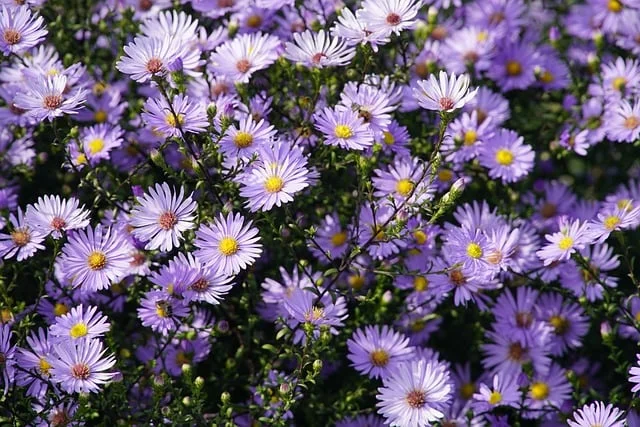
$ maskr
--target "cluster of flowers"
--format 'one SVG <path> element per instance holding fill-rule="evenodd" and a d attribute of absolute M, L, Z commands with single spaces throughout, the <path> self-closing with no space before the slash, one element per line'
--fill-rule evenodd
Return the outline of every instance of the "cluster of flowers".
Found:
<path fill-rule="evenodd" d="M 365 379 L 378 404 L 364 415 L 335 420 L 339 426 L 508 425 L 515 417 L 571 427 L 640 425 L 640 412 L 620 409 L 630 394 L 610 404 L 597 380 L 598 368 L 588 352 L 579 356 L 593 323 L 594 307 L 611 306 L 620 340 L 639 340 L 640 303 L 634 271 L 623 235 L 640 228 L 640 181 L 634 178 L 599 197 L 581 194 L 570 180 L 553 178 L 549 150 L 560 157 L 585 156 L 619 142 L 635 143 L 640 135 L 640 62 L 625 57 L 639 54 L 640 2 L 636 0 L 592 0 L 565 8 L 520 0 L 432 0 L 305 1 L 301 6 L 285 0 L 183 1 L 179 11 L 170 0 L 97 2 L 90 11 L 91 22 L 134 23 L 140 34 L 112 38 L 80 31 L 73 36 L 78 43 L 90 40 L 115 59 L 111 65 L 80 63 L 45 42 L 49 32 L 36 9 L 54 7 L 53 1 L 0 2 L 0 100 L 0 269 L 39 265 L 40 293 L 17 312 L 4 311 L 0 331 L 0 370 L 5 395 L 24 386 L 38 417 L 30 422 L 59 425 L 71 422 L 80 405 L 76 393 L 106 393 L 105 384 L 126 381 L 133 412 L 151 407 L 158 387 L 137 380 L 166 373 L 177 381 L 188 367 L 212 358 L 216 331 L 254 329 L 222 321 L 234 290 L 249 295 L 242 300 L 299 353 L 295 369 L 269 363 L 242 385 L 251 397 L 226 416 L 240 425 L 252 425 L 256 418 L 293 420 L 292 404 L 269 394 L 273 388 L 292 401 L 301 400 L 312 382 L 304 383 L 307 353 L 333 338 L 342 352 L 322 374 L 329 379 L 344 361 Z M 464 363 L 452 363 L 431 344 L 450 312 L 479 324 L 478 353 Z M 564 118 L 549 141 L 536 141 L 515 117 L 527 103 L 512 93 L 527 90 L 549 94 Z M 65 173 L 84 185 L 68 197 L 47 193 L 31 203 L 19 175 L 44 163 L 61 153 Z M 105 345 L 105 336 L 116 335 L 116 317 L 130 331 L 140 375 L 126 361 L 116 361 L 117 342 Z M 387 322 L 362 319 L 359 302 L 379 296 L 381 306 L 395 307 Z M 636 366 L 626 369 L 629 392 L 640 392 L 640 356 Z M 333 193 L 335 171 L 356 181 L 344 195 Z M 23 318 L 40 325 L 16 345 Z M 302 230 L 297 248 L 280 247 L 279 242 Z M 505 188 L 504 205 L 494 206 L 496 180 Z M 269 259 L 288 259 L 277 281 Z M 562 49 L 563 35 L 576 37 L 569 48 Z M 604 48 L 615 43 L 621 56 L 613 56 Z M 469 187 L 477 200 L 460 201 Z M 620 274 L 621 259 L 626 260 L 628 278 Z M 322 364 L 315 364 L 308 375 L 320 374 Z M 96 199 L 95 209 L 80 203 Z"/>

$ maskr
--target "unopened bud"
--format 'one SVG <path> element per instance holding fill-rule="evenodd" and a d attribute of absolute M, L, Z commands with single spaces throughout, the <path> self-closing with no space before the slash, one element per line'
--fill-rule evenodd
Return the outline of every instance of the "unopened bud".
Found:
<path fill-rule="evenodd" d="M 184 363 L 186 364 L 182 364 L 181 369 L 183 373 L 183 374 L 187 374 L 191 372 L 191 368 L 192 369 L 190 364 Z"/>
<path fill-rule="evenodd" d="M 319 373 L 323 366 L 323 364 L 322 360 L 318 359 L 314 361 L 312 366 L 314 371 Z"/>
<path fill-rule="evenodd" d="M 204 380 L 201 376 L 199 376 L 195 378 L 194 382 L 194 386 L 199 389 L 201 389 L 204 385 L 205 381 Z"/>
<path fill-rule="evenodd" d="M 221 402 L 226 405 L 226 404 L 230 403 L 231 399 L 231 395 L 227 392 L 223 392 L 221 395 Z"/>
<path fill-rule="evenodd" d="M 184 396 L 182 400 L 183 405 L 189 407 L 191 404 L 191 398 L 188 396 Z"/>

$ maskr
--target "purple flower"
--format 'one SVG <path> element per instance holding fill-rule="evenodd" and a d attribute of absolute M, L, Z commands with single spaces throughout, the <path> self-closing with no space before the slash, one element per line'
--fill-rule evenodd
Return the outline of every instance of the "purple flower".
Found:
<path fill-rule="evenodd" d="M 90 212 L 83 207 L 79 209 L 79 201 L 73 197 L 69 199 L 62 199 L 57 195 L 46 195 L 43 197 L 39 197 L 37 203 L 27 206 L 25 217 L 25 221 L 33 228 L 43 233 L 52 234 L 54 239 L 59 239 L 64 231 L 83 228 L 89 224 L 89 218 Z"/>
<path fill-rule="evenodd" d="M 93 292 L 108 288 L 111 283 L 118 281 L 128 273 L 131 248 L 127 241 L 119 233 L 112 229 L 103 230 L 102 225 L 98 225 L 94 228 L 89 227 L 83 230 L 79 230 L 70 235 L 68 241 L 62 248 L 61 266 L 65 275 L 75 287 L 79 286 L 86 291 Z"/>
<path fill-rule="evenodd" d="M 180 323 L 180 319 L 189 314 L 189 308 L 184 302 L 175 298 L 164 291 L 157 290 L 153 290 L 146 293 L 140 302 L 140 306 L 137 310 L 139 318 L 144 326 L 150 327 L 153 330 L 161 333 L 165 335 L 170 331 L 177 329 Z"/>
<path fill-rule="evenodd" d="M 519 136 L 516 132 L 505 129 L 500 129 L 480 148 L 480 163 L 485 167 L 489 169 L 489 176 L 492 178 L 501 178 L 503 182 L 508 183 L 518 181 L 528 174 L 533 168 L 534 164 L 535 154 L 530 145 L 524 143 L 523 137 Z"/>
<path fill-rule="evenodd" d="M 294 43 L 286 42 L 285 57 L 294 62 L 310 67 L 319 68 L 335 66 L 343 66 L 348 65 L 355 54 L 355 49 L 347 45 L 346 41 L 340 38 L 332 38 L 322 30 L 316 33 L 306 29 L 306 32 L 293 34 Z"/>
<path fill-rule="evenodd" d="M 481 383 L 479 387 L 479 391 L 473 395 L 473 401 L 472 406 L 476 412 L 486 412 L 498 406 L 509 406 L 515 408 L 519 406 L 521 399 L 521 393 L 519 389 L 518 376 L 513 376 L 502 374 L 495 374 L 492 378 L 492 385 L 490 388 L 486 383 Z"/>
<path fill-rule="evenodd" d="M 524 42 L 508 42 L 499 47 L 494 62 L 487 72 L 487 76 L 497 82 L 500 87 L 505 91 L 516 89 L 525 89 L 535 83 L 536 80 L 534 70 L 539 61 L 538 54 L 535 48 L 531 44 Z"/>
<path fill-rule="evenodd" d="M 393 34 L 399 35 L 401 31 L 413 28 L 417 22 L 416 18 L 419 10 L 423 3 L 422 0 L 365 0 L 356 14 L 357 18 L 371 31 L 380 33 L 389 36 Z"/>
<path fill-rule="evenodd" d="M 137 199 L 140 204 L 131 211 L 130 218 L 130 223 L 133 228 L 132 235 L 141 241 L 146 243 L 145 249 L 152 250 L 170 251 L 175 247 L 180 247 L 183 233 L 194 227 L 195 213 L 197 206 L 196 202 L 192 199 L 193 194 L 184 197 L 184 189 L 181 185 L 179 193 L 169 187 L 168 183 L 162 183 L 148 188 L 146 193 Z"/>
<path fill-rule="evenodd" d="M 181 295 L 187 301 L 203 301 L 212 304 L 219 304 L 223 298 L 233 287 L 232 277 L 227 276 L 219 272 L 211 266 L 204 265 L 190 253 L 186 255 L 182 254 L 178 254 L 176 258 L 182 267 L 180 274 L 184 276 L 183 280 L 187 283 L 186 287 Z"/>
<path fill-rule="evenodd" d="M 626 424 L 624 419 L 620 419 L 624 413 L 617 408 L 610 404 L 606 405 L 602 402 L 598 401 L 590 404 L 585 404 L 582 408 L 575 411 L 572 418 L 566 421 L 570 427 L 591 427 L 595 426 L 608 427 L 622 427 Z M 631 426 L 637 425 L 630 421 L 628 425 Z"/>
<path fill-rule="evenodd" d="M 90 306 L 84 309 L 82 303 L 79 306 L 72 308 L 70 312 L 56 318 L 54 324 L 50 326 L 50 334 L 57 337 L 57 341 L 71 342 L 79 340 L 87 340 L 101 337 L 104 333 L 108 332 L 110 328 L 107 317 L 102 315 L 95 306 Z"/>
<path fill-rule="evenodd" d="M 47 392 L 49 384 L 47 380 L 51 377 L 51 362 L 55 356 L 51 341 L 48 339 L 46 330 L 42 328 L 38 328 L 37 333 L 34 329 L 26 338 L 29 348 L 18 348 L 18 354 L 16 358 L 16 362 L 22 369 L 17 371 L 16 380 L 17 384 L 21 386 L 28 386 L 27 395 L 42 399 Z"/>
<path fill-rule="evenodd" d="M 588 318 L 580 305 L 574 302 L 568 301 L 564 301 L 561 295 L 553 293 L 541 295 L 535 310 L 537 319 L 548 322 L 553 328 L 550 343 L 550 353 L 555 356 L 559 356 L 564 354 L 569 350 L 578 348 L 582 346 L 582 339 L 587 333 L 589 329 L 589 323 Z"/>
<path fill-rule="evenodd" d="M 0 51 L 6 56 L 13 54 L 20 54 L 40 43 L 47 34 L 47 30 L 43 28 L 44 24 L 43 18 L 34 16 L 28 6 L 24 5 L 14 8 L 7 8 L 3 5 L 0 11 Z"/>
<path fill-rule="evenodd" d="M 632 389 L 631 391 L 634 393 L 640 391 L 640 354 L 636 354 L 637 362 L 636 361 L 636 366 L 632 366 L 629 371 L 629 381 L 633 384 L 635 384 Z"/>
<path fill-rule="evenodd" d="M 230 126 L 220 142 L 220 151 L 224 156 L 224 160 L 225 166 L 230 167 L 234 166 L 238 160 L 247 161 L 264 146 L 273 142 L 276 132 L 273 127 L 263 119 L 257 122 L 248 114 L 240 120 L 239 124 Z"/>
<path fill-rule="evenodd" d="M 359 113 L 350 109 L 340 108 L 333 109 L 326 107 L 313 116 L 316 129 L 324 135 L 324 143 L 346 149 L 359 150 L 363 150 L 369 147 L 373 144 L 373 135 L 369 126 L 359 114 Z"/>
<path fill-rule="evenodd" d="M 315 235 L 312 240 L 308 241 L 308 248 L 320 262 L 325 263 L 332 261 L 330 260 L 341 258 L 346 252 L 348 248 L 348 232 L 341 224 L 338 216 L 335 212 L 326 216 L 317 228 Z"/>
<path fill-rule="evenodd" d="M 100 386 L 110 381 L 116 373 L 107 371 L 114 366 L 116 361 L 113 355 L 104 357 L 106 352 L 101 341 L 96 339 L 73 342 L 65 342 L 54 346 L 58 358 L 52 360 L 51 372 L 53 381 L 60 384 L 61 389 L 69 393 L 81 392 L 86 393 L 96 393 L 100 391 Z"/>
<path fill-rule="evenodd" d="M 203 103 L 197 102 L 192 102 L 187 95 L 178 94 L 172 100 L 170 105 L 164 97 L 160 98 L 149 98 L 145 103 L 141 117 L 144 121 L 153 131 L 158 132 L 167 137 L 173 137 L 182 136 L 183 133 L 193 133 L 197 134 L 205 131 L 209 124 Z"/>
<path fill-rule="evenodd" d="M 567 400 L 571 398 L 572 387 L 567 378 L 567 372 L 558 365 L 553 363 L 545 374 L 536 374 L 529 385 L 529 389 L 524 404 L 526 410 L 524 416 L 527 418 L 541 418 L 548 414 L 545 410 L 549 407 L 561 408 Z"/>
<path fill-rule="evenodd" d="M 34 255 L 36 251 L 46 249 L 42 243 L 46 236 L 37 229 L 35 229 L 28 224 L 24 218 L 22 210 L 19 208 L 17 212 L 17 217 L 12 213 L 9 218 L 14 229 L 8 234 L 0 233 L 0 258 L 8 259 L 15 256 L 18 261 L 22 261 Z"/>
<path fill-rule="evenodd" d="M 83 153 L 90 164 L 96 164 L 103 159 L 109 159 L 111 150 L 118 148 L 122 145 L 124 132 L 119 126 L 115 126 L 108 124 L 99 124 L 94 126 L 83 128 L 81 132 L 81 136 L 80 140 Z"/>
<path fill-rule="evenodd" d="M 356 370 L 362 374 L 367 375 L 371 378 L 385 378 L 400 363 L 404 361 L 409 360 L 413 357 L 413 348 L 409 346 L 409 339 L 386 325 L 381 326 L 375 325 L 373 326 L 367 326 L 363 329 L 357 329 L 347 343 L 349 353 L 347 356 Z"/>
<path fill-rule="evenodd" d="M 16 96 L 14 103 L 16 107 L 26 110 L 28 115 L 32 116 L 39 121 L 46 119 L 50 121 L 65 114 L 76 114 L 84 101 L 86 92 L 83 88 L 69 91 L 68 84 L 68 77 L 62 73 L 50 76 L 41 76 L 28 79 L 24 92 L 19 92 Z"/>
<path fill-rule="evenodd" d="M 162 76 L 167 73 L 169 64 L 176 60 L 179 54 L 178 50 L 180 45 L 174 42 L 172 38 L 167 36 L 163 38 L 145 37 L 137 37 L 130 43 L 124 47 L 125 56 L 122 56 L 116 64 L 116 68 L 122 73 L 130 75 L 132 79 L 142 84 L 157 75 Z"/>
<path fill-rule="evenodd" d="M 563 216 L 559 221 L 560 232 L 545 235 L 546 239 L 549 243 L 537 252 L 538 257 L 543 260 L 545 267 L 556 261 L 567 261 L 573 253 L 582 249 L 588 244 L 594 243 L 590 235 L 588 223 L 583 223 L 579 220 L 575 220 L 571 221 Z"/>
<path fill-rule="evenodd" d="M 378 389 L 377 402 L 378 413 L 384 416 L 387 424 L 407 426 L 428 426 L 444 417 L 444 412 L 449 406 L 453 389 L 450 379 L 450 372 L 442 363 L 421 359 L 402 363 L 387 377 L 383 379 L 383 386 Z"/>
<path fill-rule="evenodd" d="M 322 298 L 318 299 L 316 294 L 308 290 L 299 288 L 293 290 L 292 296 L 284 301 L 284 306 L 290 316 L 288 323 L 289 328 L 295 328 L 301 323 L 311 325 L 313 332 L 313 338 L 316 339 L 320 336 L 320 327 L 329 327 L 330 332 L 334 335 L 338 334 L 336 327 L 340 327 L 344 325 L 344 321 L 348 315 L 345 298 L 341 296 L 337 296 L 334 301 L 330 292 L 324 292 Z M 293 339 L 294 343 L 306 344 L 306 333 L 300 328 L 298 328 Z M 322 292 L 322 288 L 317 291 Z"/>
<path fill-rule="evenodd" d="M 439 75 L 439 80 L 432 74 L 428 80 L 422 80 L 417 82 L 417 87 L 413 87 L 413 94 L 421 107 L 430 110 L 445 112 L 451 112 L 462 107 L 476 96 L 478 89 L 469 92 L 470 77 L 465 74 L 458 77 L 453 72 L 449 77 L 445 71 L 441 71 Z"/>
<path fill-rule="evenodd" d="M 14 366 L 16 362 L 14 358 L 16 347 L 11 345 L 10 341 L 12 336 L 11 326 L 5 322 L 4 324 L 0 324 L 0 372 L 4 386 L 4 395 L 6 395 L 12 382 L 13 384 L 15 370 Z"/>
<path fill-rule="evenodd" d="M 259 32 L 254 34 L 243 34 L 230 41 L 226 42 L 217 48 L 211 56 L 212 69 L 217 74 L 228 76 L 236 83 L 248 83 L 253 73 L 268 67 L 278 58 L 277 48 L 280 44 L 280 40 L 276 37 L 271 35 L 266 35 Z"/>
<path fill-rule="evenodd" d="M 225 218 L 221 213 L 212 225 L 201 225 L 196 232 L 196 238 L 194 244 L 197 249 L 194 254 L 203 264 L 212 266 L 226 275 L 235 275 L 255 262 L 262 252 L 262 246 L 259 242 L 258 229 L 252 226 L 252 221 L 245 223 L 244 217 L 238 213 L 234 215 L 230 212 Z"/>
<path fill-rule="evenodd" d="M 618 102 L 611 107 L 612 111 L 605 116 L 607 133 L 608 138 L 615 141 L 631 143 L 638 139 L 640 135 L 640 101 L 636 101 L 633 105 L 625 99 Z"/>

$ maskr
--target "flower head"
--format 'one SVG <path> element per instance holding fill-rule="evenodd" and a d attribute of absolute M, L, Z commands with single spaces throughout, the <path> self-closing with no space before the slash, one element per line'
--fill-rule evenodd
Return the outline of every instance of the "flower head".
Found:
<path fill-rule="evenodd" d="M 421 107 L 430 110 L 445 112 L 451 112 L 462 107 L 474 98 L 479 89 L 469 92 L 469 88 L 470 80 L 468 75 L 462 75 L 457 77 L 455 73 L 448 76 L 446 72 L 441 71 L 439 75 L 439 80 L 432 74 L 428 80 L 422 80 L 417 82 L 417 86 L 413 90 L 414 96 Z"/>
<path fill-rule="evenodd" d="M 52 360 L 52 380 L 60 385 L 63 390 L 69 393 L 85 392 L 83 393 L 96 393 L 100 391 L 100 386 L 110 381 L 116 373 L 108 371 L 114 366 L 116 361 L 113 355 L 104 357 L 106 352 L 101 341 L 97 339 L 91 339 L 72 342 L 64 342 L 54 346 L 58 358 Z"/>

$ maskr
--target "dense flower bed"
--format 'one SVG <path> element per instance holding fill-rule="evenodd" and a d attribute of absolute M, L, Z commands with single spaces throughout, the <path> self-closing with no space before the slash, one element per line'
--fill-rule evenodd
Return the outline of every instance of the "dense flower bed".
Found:
<path fill-rule="evenodd" d="M 17 425 L 416 426 L 640 426 L 640 293 L 640 272 L 636 263 L 640 221 L 640 23 L 640 0 L 304 0 L 0 0 L 0 386 L 0 425 Z"/>

